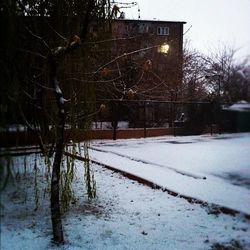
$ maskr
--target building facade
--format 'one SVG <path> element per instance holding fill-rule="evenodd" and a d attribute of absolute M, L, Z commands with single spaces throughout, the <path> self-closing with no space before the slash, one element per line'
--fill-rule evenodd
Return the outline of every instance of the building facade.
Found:
<path fill-rule="evenodd" d="M 132 89 L 140 99 L 169 100 L 176 100 L 181 98 L 182 67 L 183 49 L 183 26 L 186 22 L 159 21 L 153 20 L 141 20 L 117 19 L 112 22 L 112 37 L 114 41 L 112 48 L 112 57 L 116 58 L 116 57 L 120 58 L 119 63 L 119 68 L 125 68 L 126 79 L 123 79 L 124 89 Z"/>

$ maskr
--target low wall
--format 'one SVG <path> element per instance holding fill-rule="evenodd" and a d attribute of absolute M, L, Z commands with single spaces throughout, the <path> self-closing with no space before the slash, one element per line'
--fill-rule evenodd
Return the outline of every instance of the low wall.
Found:
<path fill-rule="evenodd" d="M 141 128 L 135 128 L 131 129 L 117 129 L 116 132 L 116 138 L 119 139 L 140 138 L 147 137 L 151 137 L 169 135 L 183 135 L 184 133 L 184 129 L 182 128 L 149 128 L 145 129 Z M 87 138 L 88 139 L 113 139 L 113 130 L 93 130 L 86 132 L 82 130 L 78 130 L 72 131 L 66 131 L 66 137 L 75 141 L 82 141 Z"/>
<path fill-rule="evenodd" d="M 146 128 L 148 129 L 140 128 L 131 129 L 116 129 L 116 139 L 142 138 L 145 137 L 152 137 L 168 135 L 184 135 L 185 133 L 184 128 Z M 31 145 L 35 145 L 39 143 L 36 137 L 32 132 L 22 131 L 15 132 L 0 132 L 0 147 L 18 146 Z M 78 142 L 82 141 L 86 139 L 113 139 L 113 130 L 92 130 L 87 132 L 83 130 L 78 129 L 76 130 L 65 130 L 65 141 L 68 142 L 71 140 Z M 53 138 L 53 134 L 49 134 L 47 138 L 51 138 L 47 141 L 52 142 Z"/>

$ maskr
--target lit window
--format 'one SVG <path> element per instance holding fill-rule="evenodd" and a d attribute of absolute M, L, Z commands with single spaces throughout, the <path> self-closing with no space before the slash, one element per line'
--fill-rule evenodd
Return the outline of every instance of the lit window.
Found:
<path fill-rule="evenodd" d="M 169 28 L 167 27 L 157 27 L 157 35 L 169 35 Z"/>
<path fill-rule="evenodd" d="M 163 54 L 167 54 L 169 50 L 169 45 L 166 43 L 164 43 L 158 47 L 158 52 Z"/>

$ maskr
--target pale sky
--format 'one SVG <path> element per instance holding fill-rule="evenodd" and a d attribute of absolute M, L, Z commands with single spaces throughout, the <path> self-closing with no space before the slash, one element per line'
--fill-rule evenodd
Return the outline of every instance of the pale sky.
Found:
<path fill-rule="evenodd" d="M 130 0 L 116 1 L 118 2 L 137 2 L 140 8 L 141 19 L 150 19 L 174 21 L 185 21 L 188 23 L 184 25 L 184 32 L 192 26 L 192 27 L 185 36 L 189 39 L 192 46 L 193 47 L 204 53 L 209 53 L 209 51 L 214 50 L 219 47 L 219 44 L 224 44 L 240 50 L 237 52 L 237 56 L 240 60 L 250 55 L 250 0 Z M 137 6 L 130 9 L 124 9 L 127 18 L 138 19 L 138 8 Z"/>

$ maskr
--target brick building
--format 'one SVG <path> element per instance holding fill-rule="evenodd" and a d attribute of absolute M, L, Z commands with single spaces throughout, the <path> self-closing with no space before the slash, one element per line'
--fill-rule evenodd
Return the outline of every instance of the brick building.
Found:
<path fill-rule="evenodd" d="M 80 112 L 84 115 L 95 111 L 97 106 L 91 104 L 97 100 L 111 98 L 117 100 L 129 98 L 129 89 L 136 93 L 134 100 L 161 100 L 165 101 L 181 99 L 182 67 L 183 26 L 186 22 L 176 22 L 149 20 L 135 20 L 123 19 L 103 20 L 93 20 L 87 40 L 79 50 L 75 51 L 64 59 L 59 70 L 60 84 L 66 99 L 72 101 L 69 106 L 74 108 L 73 112 Z M 41 60 L 40 54 L 46 57 L 47 50 L 33 34 L 43 38 L 47 43 L 52 48 L 71 41 L 75 35 L 79 34 L 81 22 L 79 17 L 62 17 L 55 19 L 47 17 L 22 17 L 15 27 L 16 31 L 11 35 L 18 34 L 18 39 L 13 39 L 8 32 L 8 26 L 6 20 L 1 20 L 1 33 L 4 38 L 0 41 L 6 57 L 9 61 L 8 49 L 12 50 L 14 64 L 20 68 L 18 72 L 20 74 L 18 78 L 23 80 L 25 84 L 25 91 L 31 96 L 35 93 L 36 106 L 43 105 L 48 109 L 48 113 L 52 112 L 51 105 L 54 101 L 52 92 L 46 91 L 48 87 L 47 76 L 45 72 L 46 60 Z M 34 109 L 26 95 L 23 101 L 23 105 L 32 120 Z M 63 37 L 70 38 L 70 41 L 63 39 Z M 12 48 L 9 44 L 13 44 Z M 115 60 L 118 56 L 119 60 Z"/>
<path fill-rule="evenodd" d="M 124 60 L 119 62 L 120 67 L 125 69 L 126 75 L 126 79 L 123 79 L 124 89 L 133 89 L 137 94 L 139 99 L 155 99 L 166 100 L 181 99 L 182 68 L 183 46 L 183 26 L 185 22 L 146 20 L 117 19 L 112 22 L 112 37 L 114 41 L 112 48 L 112 57 L 117 57 L 127 53 Z"/>

